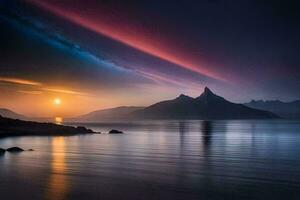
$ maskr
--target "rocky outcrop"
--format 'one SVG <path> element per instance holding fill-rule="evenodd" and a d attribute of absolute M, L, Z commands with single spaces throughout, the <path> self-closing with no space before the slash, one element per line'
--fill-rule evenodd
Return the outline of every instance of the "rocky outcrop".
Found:
<path fill-rule="evenodd" d="M 6 150 L 1 148 L 0 149 L 0 155 L 5 153 Z"/>
<path fill-rule="evenodd" d="M 10 152 L 21 152 L 25 150 L 19 147 L 12 147 L 10 148 L 9 148 L 5 151 Z"/>
<path fill-rule="evenodd" d="M 15 119 L 6 118 L 1 116 L 0 117 L 0 137 L 10 136 L 31 135 L 68 135 L 83 134 L 94 133 L 94 131 L 81 126 L 78 127 L 59 125 L 51 123 L 42 123 L 30 121 L 26 121 Z"/>
<path fill-rule="evenodd" d="M 109 134 L 123 134 L 123 132 L 119 130 L 113 129 L 109 131 Z"/>

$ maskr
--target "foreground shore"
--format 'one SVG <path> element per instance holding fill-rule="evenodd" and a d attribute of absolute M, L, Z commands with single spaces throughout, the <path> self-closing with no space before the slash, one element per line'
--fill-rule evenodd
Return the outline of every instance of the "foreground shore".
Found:
<path fill-rule="evenodd" d="M 15 119 L 6 118 L 1 116 L 0 117 L 0 137 L 12 136 L 33 135 L 43 135 L 47 136 L 50 135 L 66 135 L 85 134 L 94 133 L 94 131 L 90 129 L 88 129 L 82 126 L 75 127 L 71 126 L 58 125 L 53 123 L 42 123 L 30 121 L 26 121 Z"/>

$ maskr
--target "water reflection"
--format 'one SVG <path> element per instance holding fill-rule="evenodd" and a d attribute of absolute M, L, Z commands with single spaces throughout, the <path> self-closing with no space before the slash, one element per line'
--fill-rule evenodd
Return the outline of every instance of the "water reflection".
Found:
<path fill-rule="evenodd" d="M 15 146 L 35 149 L 35 152 L 24 152 L 17 155 L 6 152 L 4 156 L 0 157 L 0 189 L 1 199 L 43 199 L 71 200 L 76 199 L 137 199 L 137 195 L 145 200 L 152 199 L 258 199 L 299 199 L 300 177 L 300 121 L 295 122 L 286 120 L 266 121 L 240 120 L 226 121 L 195 121 L 172 121 L 142 122 L 117 124 L 89 124 L 83 125 L 98 131 L 108 130 L 112 127 L 125 131 L 125 135 L 117 135 L 101 134 L 66 137 L 62 138 L 36 137 L 5 138 L 0 140 L 0 146 L 5 148 Z"/>
<path fill-rule="evenodd" d="M 186 122 L 182 121 L 180 121 L 179 124 L 179 133 L 180 139 L 179 137 L 180 144 L 180 148 L 183 149 L 186 141 L 185 142 L 186 132 L 188 132 L 188 128 L 186 124 Z"/>
<path fill-rule="evenodd" d="M 49 180 L 47 189 L 48 189 L 46 196 L 46 199 L 57 200 L 61 200 L 66 199 L 66 194 L 68 190 L 69 186 L 69 182 L 66 178 L 66 173 L 65 175 L 67 168 L 66 169 L 65 148 L 65 138 L 63 137 L 54 137 L 51 144 L 52 150 L 51 172 Z"/>
<path fill-rule="evenodd" d="M 213 126 L 211 121 L 202 121 L 201 125 L 202 139 L 203 143 L 203 147 L 204 151 L 210 150 L 208 149 L 210 148 L 212 141 L 212 130 Z"/>

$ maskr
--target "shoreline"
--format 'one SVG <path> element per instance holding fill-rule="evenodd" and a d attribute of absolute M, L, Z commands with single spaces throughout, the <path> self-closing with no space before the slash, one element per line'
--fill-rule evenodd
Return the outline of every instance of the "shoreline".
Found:
<path fill-rule="evenodd" d="M 0 116 L 0 137 L 17 136 L 51 136 L 67 136 L 81 134 L 91 134 L 96 133 L 96 132 L 83 126 L 73 126 L 59 125 L 52 123 L 43 123 L 30 121 L 26 121 L 17 119 L 13 119 L 7 118 Z"/>

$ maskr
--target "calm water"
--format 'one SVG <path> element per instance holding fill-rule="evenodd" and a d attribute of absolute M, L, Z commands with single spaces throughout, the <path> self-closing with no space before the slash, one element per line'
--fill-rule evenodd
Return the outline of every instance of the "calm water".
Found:
<path fill-rule="evenodd" d="M 33 148 L 34 152 L 27 151 L 17 154 L 7 153 L 0 157 L 0 199 L 51 199 L 56 200 L 73 199 L 176 199 L 300 199 L 300 121 L 295 121 L 273 120 L 275 121 L 164 121 L 119 123 L 85 124 L 89 128 L 104 132 L 114 128 L 122 130 L 127 134 L 119 135 L 98 134 L 63 137 L 17 137 L 0 139 L 0 147 L 5 148 L 13 146 L 19 146 L 26 149 Z"/>

